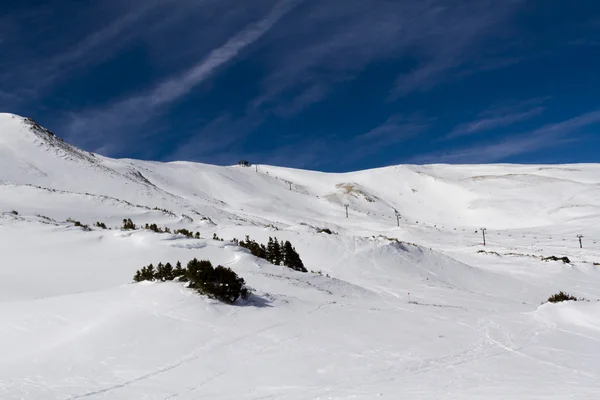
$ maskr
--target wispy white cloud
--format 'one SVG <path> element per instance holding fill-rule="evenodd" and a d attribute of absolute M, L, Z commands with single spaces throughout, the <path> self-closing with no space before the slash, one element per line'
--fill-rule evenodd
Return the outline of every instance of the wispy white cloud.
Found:
<path fill-rule="evenodd" d="M 458 126 L 445 137 L 447 138 L 453 138 L 475 134 L 503 127 L 507 127 L 516 123 L 528 120 L 543 113 L 546 108 L 539 106 L 523 111 L 518 111 L 512 110 L 507 112 L 499 113 L 494 116 L 483 117 L 479 119 L 462 124 Z"/>
<path fill-rule="evenodd" d="M 491 56 L 496 56 L 491 51 L 497 46 L 486 46 L 494 37 L 507 34 L 511 30 L 510 18 L 523 2 L 519 0 L 511 0 L 500 2 L 446 2 L 442 1 L 422 2 L 430 5 L 418 22 L 424 26 L 416 31 L 421 35 L 415 41 L 418 51 L 418 65 L 411 70 L 398 76 L 391 97 L 403 96 L 415 91 L 422 91 L 427 90 L 448 78 L 460 68 L 465 68 L 472 64 L 480 64 L 485 59 Z"/>
<path fill-rule="evenodd" d="M 113 2 L 108 1 L 82 9 L 99 15 L 93 15 L 95 21 L 107 22 L 100 26 L 81 30 L 85 33 L 79 38 L 79 34 L 67 35 L 55 34 L 53 23 L 55 19 L 53 5 L 44 5 L 5 17 L 12 40 L 12 46 L 7 49 L 13 51 L 10 56 L 1 60 L 0 85 L 20 98 L 24 102 L 34 102 L 42 96 L 59 81 L 67 79 L 73 71 L 91 65 L 107 58 L 129 43 L 137 36 L 152 28 L 140 29 L 148 16 L 161 7 L 172 5 L 173 0 L 148 0 L 143 2 L 133 1 L 121 7 L 113 7 Z M 24 53 L 20 50 L 22 46 L 21 41 L 26 40 L 31 33 L 22 27 L 33 25 L 32 31 L 39 30 L 35 38 L 38 51 Z M 84 23 L 79 20 L 80 14 L 74 12 L 73 17 L 77 22 L 69 26 L 76 32 Z M 113 12 L 108 12 L 109 16 L 102 12 L 105 7 Z M 5 21 L 0 20 L 0 26 Z"/>
<path fill-rule="evenodd" d="M 577 34 L 574 36 L 569 36 L 561 35 L 563 42 L 560 43 L 569 46 L 596 47 L 600 45 L 600 18 L 595 17 L 585 22 L 577 21 Z"/>
<path fill-rule="evenodd" d="M 254 116 L 248 116 L 244 118 L 235 119 L 228 115 L 222 115 L 210 121 L 201 128 L 192 132 L 191 136 L 181 142 L 165 159 L 170 160 L 208 160 L 214 163 L 221 164 L 236 163 L 235 156 L 230 156 L 238 150 L 238 157 L 242 157 L 239 143 L 243 141 L 245 136 L 258 127 L 263 121 L 262 117 Z"/>
<path fill-rule="evenodd" d="M 248 155 L 250 159 L 255 160 L 260 163 L 271 165 L 283 165 L 294 168 L 317 168 L 325 164 L 336 165 L 340 164 L 340 159 L 337 155 L 342 151 L 338 145 L 335 146 L 336 154 L 331 153 L 332 146 L 331 142 L 323 138 L 309 140 L 305 139 L 297 143 L 281 146 L 275 150 L 264 152 L 264 151 L 252 153 Z"/>
<path fill-rule="evenodd" d="M 349 140 L 345 150 L 341 155 L 344 158 L 343 163 L 347 164 L 376 155 L 386 149 L 388 150 L 393 149 L 398 145 L 408 141 L 426 133 L 436 119 L 410 115 L 398 114 L 394 114 L 383 123 L 364 133 L 358 135 Z"/>
<path fill-rule="evenodd" d="M 274 149 L 263 150 L 259 153 L 243 153 L 244 157 L 253 159 L 257 162 L 276 165 L 283 165 L 300 168 L 317 168 L 324 165 L 333 166 L 344 168 L 353 163 L 371 158 L 384 149 L 394 149 L 398 146 L 426 132 L 435 120 L 428 118 L 399 114 L 395 114 L 380 124 L 364 133 L 356 135 L 347 132 L 340 134 L 323 135 L 317 138 L 311 137 L 293 141 L 293 143 L 278 146 Z M 242 150 L 238 148 L 237 154 L 241 156 Z M 232 154 L 231 147 L 227 153 Z"/>
<path fill-rule="evenodd" d="M 264 108 L 274 107 L 278 109 L 289 107 L 296 114 L 326 97 L 323 93 L 331 93 L 336 85 L 354 79 L 371 64 L 384 60 L 397 60 L 400 67 L 403 59 L 416 64 L 415 68 L 404 72 L 400 71 L 396 82 L 391 84 L 391 98 L 431 88 L 451 71 L 470 63 L 480 65 L 482 61 L 479 51 L 489 37 L 510 31 L 506 26 L 509 17 L 519 6 L 521 0 L 510 0 L 502 2 L 456 2 L 445 0 L 436 0 L 419 2 L 404 0 L 389 2 L 367 2 L 360 0 L 347 0 L 342 7 L 338 1 L 325 0 L 307 4 L 277 37 L 279 44 L 273 44 L 270 58 L 272 69 L 263 82 L 263 94 L 253 103 Z M 293 94 L 317 86 L 321 95 L 310 97 L 311 102 L 302 97 L 298 98 Z M 484 52 L 487 58 L 495 55 L 489 48 Z"/>
<path fill-rule="evenodd" d="M 105 135 L 111 132 L 119 132 L 131 125 L 140 124 L 152 118 L 157 112 L 162 111 L 170 104 L 180 99 L 213 74 L 213 72 L 236 57 L 240 52 L 252 44 L 268 31 L 286 14 L 299 4 L 301 0 L 282 0 L 273 7 L 265 17 L 234 35 L 221 46 L 214 49 L 197 63 L 183 72 L 162 82 L 149 91 L 122 100 L 103 108 L 72 115 L 68 133 L 71 138 L 76 138 L 78 142 L 100 140 L 105 141 L 106 137 L 99 137 L 99 133 Z M 96 132 L 90 132 L 90 127 L 94 130 Z M 113 140 L 119 138 L 112 135 Z"/>
<path fill-rule="evenodd" d="M 263 120 L 267 114 L 286 118 L 298 115 L 305 109 L 325 99 L 335 91 L 335 86 L 353 80 L 372 63 L 384 60 L 405 58 L 418 61 L 417 68 L 400 76 L 391 90 L 394 96 L 432 87 L 449 71 L 468 62 L 478 61 L 477 46 L 496 30 L 501 30 L 509 16 L 521 3 L 517 0 L 500 3 L 478 3 L 460 4 L 445 0 L 418 2 L 402 0 L 391 2 L 365 2 L 361 0 L 347 0 L 342 7 L 337 0 L 325 0 L 317 2 L 307 2 L 295 12 L 294 17 L 286 20 L 285 28 L 273 32 L 263 55 L 268 74 L 261 82 L 262 91 L 249 105 L 242 119 Z M 426 129 L 430 122 L 407 121 L 396 114 L 380 126 L 350 141 L 365 154 L 371 154 Z M 298 148 L 326 149 L 313 143 L 299 143 L 285 158 L 286 165 L 298 156 Z M 237 119 L 229 119 L 220 125 L 224 131 L 239 132 Z M 347 157 L 362 156 L 358 151 L 344 152 Z M 279 157 L 286 152 L 278 149 L 278 154 L 271 156 L 265 153 L 265 157 Z M 308 157 L 304 156 L 299 162 L 305 162 Z M 223 127 L 229 122 L 230 128 Z"/>
<path fill-rule="evenodd" d="M 532 132 L 530 135 L 540 136 L 544 134 L 559 135 L 566 135 L 572 133 L 576 130 L 581 128 L 600 123 L 600 110 L 595 110 L 561 122 L 546 125 Z"/>
<path fill-rule="evenodd" d="M 4 91 L 0 89 L 0 101 L 13 101 L 17 99 L 19 97 L 15 94 Z"/>
<path fill-rule="evenodd" d="M 95 53 L 101 48 L 108 45 L 114 46 L 115 41 L 121 42 L 124 40 L 123 33 L 130 29 L 148 13 L 158 6 L 169 3 L 169 0 L 148 0 L 125 14 L 109 22 L 108 24 L 93 32 L 62 52 L 45 61 L 42 69 L 53 78 L 55 74 L 63 73 L 65 68 L 70 68 L 81 62 Z"/>
<path fill-rule="evenodd" d="M 384 144 L 393 144 L 410 139 L 426 130 L 431 124 L 433 120 L 429 118 L 424 118 L 412 116 L 408 116 L 401 114 L 395 114 L 387 119 L 384 123 L 372 129 L 365 133 L 358 135 L 353 139 L 357 142 L 369 143 L 384 142 Z"/>
<path fill-rule="evenodd" d="M 150 131 L 173 106 L 236 59 L 250 47 L 260 50 L 260 59 L 251 61 L 252 79 L 256 78 L 258 92 L 252 85 L 243 95 L 253 96 L 242 115 L 232 110 L 210 110 L 200 117 L 213 120 L 184 140 L 172 154 L 173 158 L 200 159 L 220 153 L 231 154 L 231 146 L 251 133 L 269 118 L 291 118 L 329 97 L 342 84 L 357 78 L 369 67 L 380 62 L 396 65 L 396 81 L 392 78 L 387 82 L 391 99 L 432 88 L 448 78 L 460 76 L 460 71 L 494 68 L 519 62 L 519 57 L 505 58 L 504 50 L 492 44 L 500 31 L 504 38 L 516 37 L 510 23 L 513 14 L 524 0 L 480 1 L 429 0 L 425 1 L 402 0 L 386 1 L 344 0 L 254 0 L 250 2 L 238 2 L 234 0 L 150 0 L 135 2 L 135 8 L 124 2 L 123 12 L 110 12 L 112 21 L 46 60 L 39 69 L 49 80 L 78 65 L 88 65 L 107 54 L 114 54 L 120 46 L 142 37 L 153 64 L 147 81 L 140 80 L 135 92 L 111 93 L 111 100 L 90 96 L 90 107 L 71 112 L 65 125 L 67 138 L 88 149 L 114 154 L 120 150 L 151 137 Z M 416 136 L 426 131 L 432 121 L 396 114 L 368 132 L 347 141 L 359 150 L 344 153 L 350 157 L 362 157 Z M 481 114 L 477 119 L 457 128 L 453 135 L 466 135 L 510 125 L 542 113 L 540 105 L 510 113 L 490 115 Z M 310 146 L 308 142 L 290 146 L 290 156 L 304 146 L 317 152 L 328 148 L 326 144 Z M 195 24 L 177 24 L 190 13 Z M 195 12 L 182 11 L 184 2 Z M 293 15 L 279 23 L 293 8 Z M 231 13 L 237 15 L 229 19 L 223 15 Z M 91 101 L 106 101 L 99 106 Z M 156 30 L 155 35 L 148 35 L 149 30 Z M 167 54 L 175 46 L 174 55 Z M 210 3 L 206 8 L 198 4 Z"/>
<path fill-rule="evenodd" d="M 408 162 L 421 163 L 487 163 L 501 161 L 514 156 L 530 153 L 544 149 L 556 147 L 567 142 L 577 141 L 579 131 L 583 128 L 600 124 L 600 110 L 595 110 L 564 121 L 545 125 L 530 132 L 504 137 L 503 139 L 484 142 L 478 144 L 460 147 L 451 150 L 422 155 L 413 158 Z"/>
<path fill-rule="evenodd" d="M 144 103 L 153 107 L 176 100 L 190 91 L 199 83 L 203 81 L 217 68 L 228 62 L 239 54 L 242 50 L 256 41 L 263 35 L 281 18 L 300 2 L 298 1 L 283 0 L 272 9 L 268 15 L 257 23 L 238 33 L 230 39 L 222 46 L 214 50 L 200 62 L 188 70 L 183 74 L 162 83 L 153 90 L 147 94 L 127 100 L 136 103 Z"/>
<path fill-rule="evenodd" d="M 317 83 L 311 85 L 306 88 L 298 95 L 293 97 L 285 103 L 276 105 L 273 110 L 275 114 L 285 117 L 290 117 L 298 114 L 313 103 L 316 103 L 322 100 L 329 94 L 330 90 L 329 88 L 323 85 Z M 256 99 L 254 103 L 262 101 L 260 99 Z"/>

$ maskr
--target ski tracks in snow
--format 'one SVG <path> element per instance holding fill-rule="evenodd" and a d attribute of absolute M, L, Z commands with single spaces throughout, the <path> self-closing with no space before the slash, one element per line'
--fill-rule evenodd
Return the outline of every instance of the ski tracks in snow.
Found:
<path fill-rule="evenodd" d="M 293 319 L 265 327 L 237 337 L 208 349 L 202 348 L 194 351 L 192 355 L 153 371 L 141 375 L 136 378 L 95 390 L 72 396 L 66 397 L 65 400 L 71 400 L 82 399 L 105 394 L 155 377 L 192 363 L 210 352 L 235 344 L 248 338 L 288 324 L 300 322 L 300 319 Z M 196 384 L 190 389 L 188 389 L 188 393 L 197 389 L 227 373 L 225 372 L 219 372 L 213 376 Z M 319 305 L 315 308 L 306 312 L 305 317 L 313 314 L 325 307 L 335 305 L 336 301 L 331 301 Z M 292 335 L 294 336 L 278 342 L 276 344 L 264 346 L 261 350 L 261 353 L 268 349 L 298 338 L 301 335 Z M 182 393 L 177 392 L 164 399 L 177 399 Z"/>
<path fill-rule="evenodd" d="M 134 379 L 128 380 L 121 383 L 109 386 L 104 388 L 73 396 L 67 397 L 66 400 L 72 400 L 84 398 L 102 394 L 126 387 L 135 383 L 149 379 L 193 362 L 197 360 L 208 352 L 228 346 L 245 339 L 250 335 L 254 335 L 276 328 L 285 324 L 286 323 L 278 323 L 250 333 L 246 335 L 242 335 L 234 339 L 209 349 L 203 350 L 205 349 L 196 350 L 193 355 L 185 358 L 179 361 L 140 376 Z M 198 388 L 207 382 L 197 385 Z"/>

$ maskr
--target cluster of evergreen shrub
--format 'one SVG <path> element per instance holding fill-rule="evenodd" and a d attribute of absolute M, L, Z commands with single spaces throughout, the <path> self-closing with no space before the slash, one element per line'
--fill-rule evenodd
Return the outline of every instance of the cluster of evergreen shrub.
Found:
<path fill-rule="evenodd" d="M 89 225 L 83 224 L 79 221 L 75 220 L 71 218 L 69 218 L 68 217 L 67 222 L 73 223 L 74 226 L 83 228 L 83 229 L 87 231 L 91 231 L 91 227 L 90 229 Z"/>
<path fill-rule="evenodd" d="M 198 292 L 228 303 L 234 303 L 238 298 L 247 299 L 249 295 L 249 291 L 245 286 L 245 281 L 229 268 L 220 265 L 214 268 L 209 260 L 200 260 L 194 259 L 188 263 L 186 271 L 186 277 L 189 281 L 189 287 L 197 290 Z"/>
<path fill-rule="evenodd" d="M 317 230 L 317 233 L 325 233 L 330 235 L 333 234 L 338 234 L 332 231 L 328 228 L 321 228 Z"/>
<path fill-rule="evenodd" d="M 240 241 L 234 238 L 233 242 L 245 248 L 249 249 L 254 256 L 265 259 L 273 264 L 286 266 L 297 271 L 304 272 L 308 272 L 303 263 L 298 253 L 289 241 L 280 241 L 276 238 L 269 237 L 267 245 L 257 243 L 256 241 L 250 239 L 247 234 L 245 241 Z"/>
<path fill-rule="evenodd" d="M 200 233 L 198 232 L 195 233 L 184 228 L 173 231 L 176 234 L 181 234 L 189 238 L 193 238 L 200 239 Z"/>
<path fill-rule="evenodd" d="M 498 252 L 494 251 L 478 250 L 477 253 L 488 254 L 499 256 L 501 256 Z"/>
<path fill-rule="evenodd" d="M 258 243 L 255 241 L 250 239 L 248 235 L 246 235 L 245 241 L 241 241 L 235 238 L 232 241 L 242 247 L 249 249 L 252 254 L 257 257 L 261 258 L 266 259 L 266 246 Z"/>
<path fill-rule="evenodd" d="M 151 264 L 137 271 L 134 276 L 134 281 L 138 282 L 145 281 L 171 281 L 175 279 L 185 282 L 189 282 L 188 287 L 193 289 L 202 294 L 233 305 L 238 298 L 247 299 L 249 295 L 249 291 L 245 286 L 245 281 L 229 268 L 221 266 L 213 267 L 211 262 L 207 260 L 198 260 L 195 258 L 189 262 L 184 270 L 178 260 L 174 268 L 170 263 L 163 264 L 159 263 L 156 268 Z"/>
<path fill-rule="evenodd" d="M 106 225 L 104 224 L 106 223 L 100 222 L 96 222 L 95 226 L 102 229 L 108 229 Z"/>
<path fill-rule="evenodd" d="M 154 223 L 150 224 L 146 223 L 144 229 L 152 231 L 158 233 L 171 233 L 171 230 L 167 227 L 162 228 L 158 226 L 158 225 Z M 193 238 L 200 239 L 200 232 L 196 232 L 190 231 L 184 228 L 183 228 L 172 231 L 175 234 L 181 234 L 189 238 Z M 134 230 L 138 228 L 136 226 L 130 218 L 126 219 L 123 219 L 123 230 Z M 103 227 L 98 225 L 96 226 Z"/>
<path fill-rule="evenodd" d="M 170 263 L 162 264 L 164 263 L 159 263 L 156 268 L 151 264 L 137 271 L 134 276 L 134 281 L 138 282 L 143 281 L 153 281 L 155 280 L 164 282 L 165 281 L 170 281 L 176 278 L 180 278 L 181 281 L 184 276 L 185 278 L 185 269 L 183 269 L 179 260 L 176 264 L 175 269 Z"/>
<path fill-rule="evenodd" d="M 158 227 L 156 223 L 150 224 L 146 223 L 144 228 L 147 230 L 150 230 L 157 233 L 171 233 L 170 229 L 167 227 L 163 228 L 165 229 Z"/>
<path fill-rule="evenodd" d="M 548 257 L 542 257 L 541 260 L 544 261 L 561 261 L 566 264 L 570 263 L 570 259 L 568 257 L 564 256 L 562 257 L 550 256 Z"/>
<path fill-rule="evenodd" d="M 48 224 L 52 222 L 56 222 L 55 220 L 51 218 L 41 214 L 35 214 L 35 216 L 43 220 L 44 221 L 39 221 L 45 224 Z"/>
<path fill-rule="evenodd" d="M 213 240 L 220 241 L 224 241 L 224 239 L 223 239 L 219 237 L 218 237 L 216 233 L 214 233 L 213 236 Z"/>
<path fill-rule="evenodd" d="M 580 301 L 584 300 L 571 295 L 562 291 L 558 292 L 560 293 L 555 294 L 548 298 L 547 302 L 556 303 L 566 301 Z"/>
<path fill-rule="evenodd" d="M 173 212 L 169 210 L 163 208 L 155 207 L 154 206 L 153 210 L 158 211 L 160 211 L 165 214 L 172 216 L 176 216 L 177 215 Z"/>
<path fill-rule="evenodd" d="M 126 219 L 123 219 L 123 229 L 126 230 L 133 230 L 137 229 L 136 225 L 134 224 L 130 218 Z"/>

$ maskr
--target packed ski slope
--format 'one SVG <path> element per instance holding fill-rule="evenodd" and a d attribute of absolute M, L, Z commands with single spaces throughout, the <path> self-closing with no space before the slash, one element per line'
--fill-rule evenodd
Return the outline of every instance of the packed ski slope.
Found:
<path fill-rule="evenodd" d="M 8 399 L 422 399 L 596 399 L 600 397 L 600 264 L 600 190 L 600 165 L 400 166 L 342 174 L 329 174 L 267 166 L 225 167 L 183 162 L 164 163 L 113 159 L 75 149 L 32 121 L 0 113 L 0 399 Z M 200 296 L 179 283 L 130 283 L 135 270 L 149 263 L 187 261 L 195 257 L 233 268 L 254 291 L 250 299 L 230 306 Z M 258 259 L 229 240 L 247 235 L 263 243 L 271 236 L 292 241 L 310 272 L 301 273 Z M 118 229 L 123 218 L 131 218 L 138 226 L 147 223 L 202 232 L 201 240 L 143 230 L 125 231 Z M 560 289 L 591 301 L 540 305 Z M 86 231 L 66 221 L 68 217 L 90 225 L 100 220 L 114 229 Z M 540 256 L 568 256 L 571 263 L 540 261 Z M 480 227 L 487 227 L 487 247 L 483 247 Z M 577 234 L 583 235 L 583 249 L 579 248 Z M 214 232 L 225 241 L 211 240 Z M 324 227 L 335 233 L 318 233 Z"/>

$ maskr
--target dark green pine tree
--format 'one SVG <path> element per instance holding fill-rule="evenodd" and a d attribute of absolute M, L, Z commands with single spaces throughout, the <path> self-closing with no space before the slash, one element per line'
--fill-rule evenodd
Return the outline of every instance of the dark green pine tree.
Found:
<path fill-rule="evenodd" d="M 141 282 L 143 280 L 142 275 L 142 271 L 138 270 L 137 270 L 134 276 L 134 281 L 137 282 Z"/>
<path fill-rule="evenodd" d="M 284 265 L 288 266 L 288 267 L 300 272 L 307 272 L 307 270 L 304 266 L 302 261 L 299 255 L 288 240 L 283 245 L 283 253 L 285 254 Z"/>
<path fill-rule="evenodd" d="M 276 265 L 282 265 L 283 259 L 282 244 L 281 246 L 279 242 L 276 237 L 273 241 L 273 259 L 272 263 Z"/>
<path fill-rule="evenodd" d="M 147 268 L 147 279 L 145 280 L 150 280 L 150 281 L 155 279 L 156 272 L 155 271 L 153 264 L 150 264 Z"/>
<path fill-rule="evenodd" d="M 274 264 L 275 257 L 275 253 L 274 242 L 272 237 L 269 237 L 267 247 L 266 245 L 265 254 L 265 259 L 270 262 Z"/>
<path fill-rule="evenodd" d="M 176 279 L 178 276 L 180 280 L 185 280 L 186 278 L 185 276 L 186 270 L 182 268 L 181 262 L 179 261 L 177 261 L 175 268 L 173 272 L 173 275 Z"/>
<path fill-rule="evenodd" d="M 172 266 L 168 261 L 164 266 L 164 280 L 172 280 L 175 278 L 174 271 L 174 270 Z"/>
<path fill-rule="evenodd" d="M 265 245 L 264 244 L 260 244 L 259 247 L 259 257 L 265 259 L 266 259 L 266 249 L 267 249 Z"/>
<path fill-rule="evenodd" d="M 154 280 L 155 276 L 155 272 L 154 268 L 152 264 L 148 265 L 150 266 L 144 267 L 141 270 L 137 271 L 134 277 L 134 280 L 138 281 L 150 281 Z"/>
<path fill-rule="evenodd" d="M 205 285 L 209 282 L 213 281 L 213 275 L 214 269 L 210 261 L 206 260 L 198 260 L 195 258 L 189 262 L 188 262 L 186 270 L 186 276 L 190 282 L 189 287 L 196 289 L 205 289 Z"/>
<path fill-rule="evenodd" d="M 283 265 L 289 267 L 293 261 L 293 248 L 290 242 L 286 240 L 284 244 L 283 242 L 282 251 L 283 261 Z"/>
<path fill-rule="evenodd" d="M 220 265 L 213 269 L 212 281 L 207 283 L 205 287 L 209 294 L 222 301 L 232 304 L 240 297 L 247 299 L 249 294 L 248 290 L 244 287 L 245 281 L 229 268 Z"/>
<path fill-rule="evenodd" d="M 165 272 L 164 265 L 161 263 L 163 262 L 159 262 L 156 269 L 155 278 L 160 281 L 165 281 Z"/>

